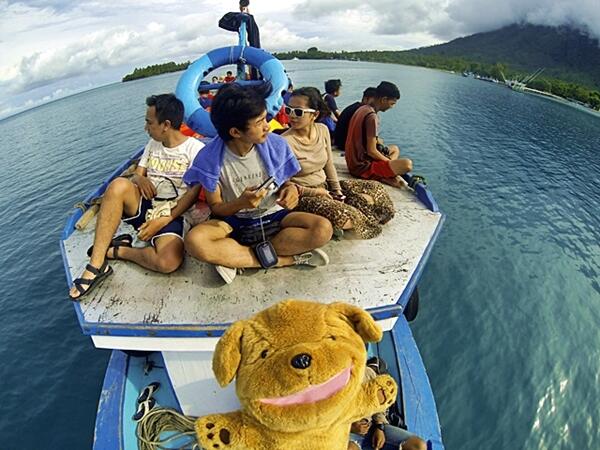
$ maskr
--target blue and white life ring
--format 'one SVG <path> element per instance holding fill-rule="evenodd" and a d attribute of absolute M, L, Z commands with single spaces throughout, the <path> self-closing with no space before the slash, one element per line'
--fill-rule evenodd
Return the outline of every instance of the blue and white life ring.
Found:
<path fill-rule="evenodd" d="M 258 69 L 266 82 L 270 83 L 272 87 L 271 94 L 266 98 L 267 114 L 269 119 L 276 115 L 280 110 L 283 104 L 282 94 L 288 89 L 288 78 L 280 61 L 264 50 L 247 46 L 232 46 L 215 49 L 207 53 L 190 65 L 180 78 L 176 88 L 176 96 L 183 102 L 185 111 L 184 120 L 188 127 L 200 134 L 209 137 L 215 136 L 217 132 L 210 119 L 210 115 L 200 104 L 198 97 L 198 88 L 203 78 L 215 69 L 222 66 L 241 63 L 250 65 Z"/>

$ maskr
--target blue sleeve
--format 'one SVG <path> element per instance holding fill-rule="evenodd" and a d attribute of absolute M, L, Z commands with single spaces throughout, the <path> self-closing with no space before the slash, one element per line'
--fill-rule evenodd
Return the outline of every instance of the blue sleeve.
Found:
<path fill-rule="evenodd" d="M 332 113 L 333 113 L 338 109 L 337 104 L 333 95 L 328 94 L 325 98 L 327 104 Z"/>

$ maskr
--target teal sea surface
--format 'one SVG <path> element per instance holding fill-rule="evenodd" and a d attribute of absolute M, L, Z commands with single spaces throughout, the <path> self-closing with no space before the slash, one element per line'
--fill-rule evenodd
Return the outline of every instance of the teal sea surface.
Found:
<path fill-rule="evenodd" d="M 600 118 L 564 105 L 512 91 L 501 86 L 421 68 L 371 63 L 324 61 L 290 61 L 285 64 L 296 87 L 311 85 L 322 89 L 324 80 L 341 77 L 344 89 L 337 103 L 343 107 L 359 99 L 363 89 L 385 79 L 397 83 L 403 95 L 395 108 L 381 115 L 382 136 L 414 161 L 415 172 L 424 175 L 447 220 L 420 284 L 421 310 L 412 327 L 434 390 L 447 450 L 560 449 L 600 449 L 600 151 Z M 149 137 L 143 132 L 146 95 L 173 91 L 180 73 L 106 86 L 47 104 L 0 122 L 0 252 L 2 256 L 0 292 L 0 379 L 5 384 L 0 403 L 0 449 L 84 449 L 92 447 L 95 413 L 109 352 L 94 349 L 89 337 L 82 336 L 70 301 L 58 241 L 69 211 Z"/>

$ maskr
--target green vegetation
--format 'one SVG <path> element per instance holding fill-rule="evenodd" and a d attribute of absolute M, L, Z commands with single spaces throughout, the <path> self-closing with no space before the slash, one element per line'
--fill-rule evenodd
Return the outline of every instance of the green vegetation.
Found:
<path fill-rule="evenodd" d="M 135 68 L 133 72 L 123 77 L 122 80 L 124 82 L 149 77 L 166 73 L 175 72 L 187 69 L 191 61 L 186 62 L 180 63 L 171 62 L 160 64 L 151 65 L 143 68 Z"/>
<path fill-rule="evenodd" d="M 528 87 L 586 104 L 600 110 L 600 49 L 598 41 L 570 27 L 551 27 L 516 24 L 495 31 L 459 38 L 444 44 L 404 51 L 386 51 L 328 52 L 312 47 L 305 51 L 296 51 L 274 54 L 278 59 L 331 59 L 391 63 L 418 66 L 457 72 L 470 72 L 497 79 L 522 79 L 540 68 L 544 68 L 543 74 L 527 84 Z M 135 69 L 133 73 L 124 77 L 122 81 L 127 81 L 186 69 L 190 62 L 180 63 L 169 62 Z"/>
<path fill-rule="evenodd" d="M 527 70 L 507 62 L 486 62 L 464 56 L 449 56 L 445 54 L 431 52 L 430 49 L 442 47 L 447 43 L 441 46 L 429 47 L 425 53 L 422 49 L 403 51 L 384 51 L 328 52 L 312 47 L 306 51 L 296 51 L 274 54 L 277 58 L 283 60 L 296 58 L 317 60 L 328 59 L 379 62 L 418 66 L 455 72 L 459 73 L 470 72 L 499 80 L 508 79 L 521 79 L 536 70 Z M 597 86 L 591 86 L 585 82 L 589 77 L 577 78 L 571 74 L 564 79 L 548 76 L 541 76 L 528 83 L 528 87 L 587 104 L 596 109 L 600 109 L 600 93 Z M 544 74 L 557 72 L 552 70 L 546 70 Z"/>

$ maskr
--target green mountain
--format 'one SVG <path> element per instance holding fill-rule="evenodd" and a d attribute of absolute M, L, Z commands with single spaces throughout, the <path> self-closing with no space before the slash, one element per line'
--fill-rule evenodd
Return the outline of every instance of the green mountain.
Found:
<path fill-rule="evenodd" d="M 594 89 L 600 89 L 600 48 L 598 40 L 589 37 L 580 31 L 566 26 L 556 27 L 540 26 L 525 24 L 514 24 L 495 31 L 475 34 L 467 37 L 459 38 L 444 44 L 416 49 L 408 52 L 419 55 L 435 55 L 448 58 L 458 58 L 488 64 L 500 63 L 520 72 L 533 72 L 539 68 L 546 68 L 542 76 L 579 84 Z"/>
<path fill-rule="evenodd" d="M 542 74 L 532 81 L 526 82 L 528 87 L 587 104 L 596 109 L 600 109 L 600 48 L 598 40 L 570 27 L 552 27 L 523 24 L 514 24 L 495 31 L 480 33 L 454 40 L 444 44 L 403 51 L 381 51 L 325 52 L 312 47 L 306 51 L 296 51 L 274 54 L 280 59 L 335 59 L 369 61 L 420 66 L 456 72 L 468 71 L 484 76 L 500 79 L 504 76 L 509 79 L 522 79 L 539 69 L 544 68 Z"/>

